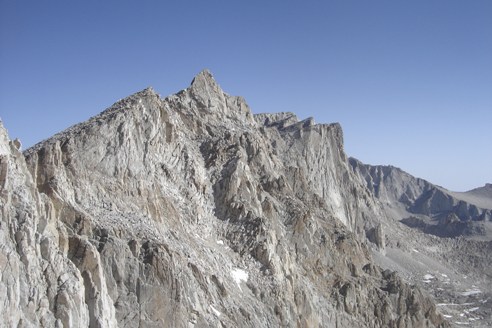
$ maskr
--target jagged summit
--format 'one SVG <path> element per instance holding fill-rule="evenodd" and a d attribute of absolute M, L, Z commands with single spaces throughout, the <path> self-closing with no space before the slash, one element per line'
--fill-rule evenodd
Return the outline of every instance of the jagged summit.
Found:
<path fill-rule="evenodd" d="M 212 74 L 209 70 L 205 69 L 196 75 L 192 81 L 189 89 L 193 97 L 204 104 L 205 106 L 210 105 L 217 105 L 217 103 L 224 99 L 225 95 L 224 92 L 219 85 L 215 80 Z"/>
<path fill-rule="evenodd" d="M 213 86 L 214 85 L 218 85 L 214 78 L 212 73 L 207 69 L 204 69 L 198 73 L 193 79 L 190 85 L 191 87 L 196 86 L 200 84 L 204 84 Z"/>
<path fill-rule="evenodd" d="M 152 86 L 149 86 L 144 89 L 140 91 L 135 93 L 135 95 L 147 96 L 150 95 L 158 95 Z"/>
<path fill-rule="evenodd" d="M 224 124 L 235 124 L 246 125 L 251 127 L 255 125 L 252 113 L 244 98 L 237 96 L 231 96 L 225 93 L 213 77 L 211 72 L 205 69 L 196 75 L 188 88 L 166 98 L 162 100 L 152 87 L 148 87 L 129 96 L 119 100 L 105 110 L 86 121 L 77 124 L 35 145 L 24 152 L 28 154 L 41 147 L 43 143 L 51 143 L 75 137 L 85 130 L 112 121 L 121 115 L 139 120 L 149 111 L 157 111 L 152 116 L 159 120 L 165 117 L 179 113 L 201 117 L 212 126 L 223 128 Z M 182 106 L 185 102 L 188 106 Z M 199 127 L 189 127 L 195 129 Z"/>

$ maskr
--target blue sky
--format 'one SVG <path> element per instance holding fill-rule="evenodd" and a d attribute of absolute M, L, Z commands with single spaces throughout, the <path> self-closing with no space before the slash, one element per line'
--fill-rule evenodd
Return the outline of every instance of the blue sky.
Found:
<path fill-rule="evenodd" d="M 390 164 L 449 189 L 461 191 L 484 185 L 492 179 L 492 0 L 334 1 L 108 1 L 0 1 L 0 115 L 12 138 L 19 137 L 27 147 L 100 112 L 117 100 L 152 85 L 163 97 L 187 87 L 194 75 L 205 68 L 210 69 L 225 91 L 231 94 L 244 96 L 255 113 L 264 112 L 292 111 L 302 118 L 313 116 L 318 123 L 340 122 L 344 130 L 345 149 L 348 154 L 370 164 Z"/>

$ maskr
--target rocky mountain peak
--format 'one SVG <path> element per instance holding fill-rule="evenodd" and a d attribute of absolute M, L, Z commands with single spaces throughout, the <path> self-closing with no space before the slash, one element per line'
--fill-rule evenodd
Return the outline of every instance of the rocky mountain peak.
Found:
<path fill-rule="evenodd" d="M 9 138 L 7 129 L 3 126 L 3 122 L 0 118 L 0 156 L 4 156 L 8 154 L 12 151 L 19 151 L 20 149 L 20 144 L 21 144 L 19 139 L 11 140 Z"/>
<path fill-rule="evenodd" d="M 150 86 L 137 93 L 135 93 L 143 97 L 148 96 L 158 96 L 158 95 L 152 86 Z"/>
<path fill-rule="evenodd" d="M 215 80 L 211 72 L 205 69 L 196 75 L 192 81 L 189 89 L 192 96 L 194 98 L 210 109 L 213 105 L 217 105 L 218 102 L 223 101 L 225 96 L 224 92 Z"/>
<path fill-rule="evenodd" d="M 222 91 L 220 87 L 216 81 L 215 80 L 212 73 L 207 69 L 205 69 L 201 71 L 192 79 L 191 86 L 193 88 L 201 88 L 205 86 L 206 87 L 218 90 L 218 91 Z"/>
<path fill-rule="evenodd" d="M 212 73 L 208 70 L 204 70 L 195 76 L 188 88 L 178 93 L 167 98 L 166 100 L 172 103 L 173 110 L 179 110 L 182 114 L 196 116 L 200 116 L 203 123 L 207 123 L 210 131 L 216 128 L 224 130 L 224 125 L 229 125 L 248 126 L 252 127 L 256 125 L 253 115 L 245 99 L 239 96 L 233 96 L 225 93 L 213 77 Z M 178 104 L 188 103 L 186 107 Z M 196 126 L 191 129 L 201 128 Z"/>

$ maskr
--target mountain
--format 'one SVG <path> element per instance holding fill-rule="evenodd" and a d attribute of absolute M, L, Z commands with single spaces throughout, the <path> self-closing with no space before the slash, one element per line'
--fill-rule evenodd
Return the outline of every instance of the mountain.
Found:
<path fill-rule="evenodd" d="M 354 170 L 366 181 L 366 186 L 387 208 L 386 213 L 393 213 L 393 217 L 401 219 L 403 223 L 423 230 L 428 233 L 443 237 L 453 237 L 461 235 L 482 235 L 488 239 L 492 239 L 492 185 L 488 184 L 484 187 L 463 193 L 451 192 L 441 187 L 432 184 L 422 179 L 416 178 L 397 168 L 390 166 L 373 166 L 364 164 L 351 157 L 349 161 Z"/>
<path fill-rule="evenodd" d="M 438 303 L 440 311 L 457 327 L 464 325 L 470 325 L 474 327 L 489 327 L 492 323 L 492 305 L 490 301 L 492 294 L 492 258 L 491 185 L 487 184 L 483 187 L 463 193 L 452 192 L 422 179 L 416 178 L 398 168 L 391 166 L 376 166 L 365 164 L 351 157 L 349 161 L 354 173 L 366 182 L 366 186 L 373 198 L 379 200 L 386 216 L 382 217 L 381 223 L 385 242 L 384 255 L 379 252 L 373 254 L 377 263 L 384 268 L 398 271 L 405 280 L 427 290 Z"/>
<path fill-rule="evenodd" d="M 0 125 L 0 259 L 1 271 L 0 288 L 1 320 L 5 326 L 48 327 L 450 327 L 449 317 L 441 316 L 435 293 L 430 295 L 411 280 L 413 271 L 395 266 L 400 272 L 392 270 L 396 250 L 406 254 L 405 237 L 418 236 L 423 242 L 440 238 L 411 229 L 393 218 L 392 213 L 368 185 L 366 177 L 352 166 L 343 149 L 343 134 L 339 124 L 315 124 L 313 119 L 299 120 L 291 113 L 253 115 L 244 99 L 226 94 L 207 70 L 196 75 L 189 87 L 163 99 L 151 87 L 125 98 L 98 115 L 28 149 L 23 154 Z M 474 273 L 488 268 L 476 266 Z M 402 236 L 397 242 L 393 232 Z"/>
<path fill-rule="evenodd" d="M 492 209 L 492 184 L 488 183 L 484 185 L 486 186 L 481 187 L 465 192 L 454 192 L 450 193 L 456 198 L 464 201 L 486 209 Z"/>

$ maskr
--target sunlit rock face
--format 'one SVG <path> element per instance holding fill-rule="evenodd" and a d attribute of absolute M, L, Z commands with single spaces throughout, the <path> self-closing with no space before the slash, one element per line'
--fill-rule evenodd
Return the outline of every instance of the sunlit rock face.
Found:
<path fill-rule="evenodd" d="M 1 128 L 0 153 L 1 218 L 0 245 L 2 322 L 9 326 L 88 327 L 448 327 L 432 301 L 419 289 L 408 285 L 395 273 L 379 268 L 372 260 L 370 247 L 382 250 L 384 246 L 380 221 L 386 216 L 379 203 L 366 187 L 363 179 L 352 170 L 343 149 L 342 130 L 338 124 L 316 124 L 310 119 L 300 121 L 291 113 L 253 115 L 244 99 L 225 94 L 207 70 L 195 77 L 189 88 L 163 99 L 151 89 L 146 89 L 118 102 L 99 115 L 50 138 L 21 153 Z M 369 246 L 366 235 L 372 231 L 375 245 Z"/>

